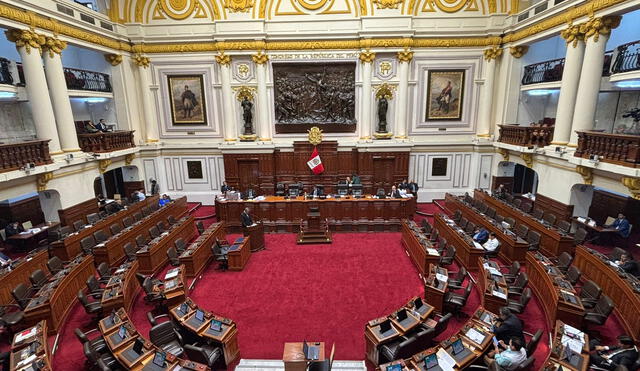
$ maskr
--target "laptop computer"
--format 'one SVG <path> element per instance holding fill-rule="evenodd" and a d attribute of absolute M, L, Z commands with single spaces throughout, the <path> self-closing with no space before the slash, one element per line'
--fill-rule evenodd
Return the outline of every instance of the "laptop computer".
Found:
<path fill-rule="evenodd" d="M 318 360 L 319 358 L 319 352 L 320 350 L 318 346 L 309 346 L 305 339 L 303 343 L 303 351 L 305 358 L 305 359 L 312 360 Z"/>
<path fill-rule="evenodd" d="M 165 352 L 156 352 L 154 355 L 154 357 L 152 363 L 157 366 L 159 367 L 163 367 L 165 366 L 166 354 Z"/>
<path fill-rule="evenodd" d="M 577 353 L 571 350 L 569 346 L 568 345 L 564 347 L 562 360 L 563 359 L 564 360 L 573 367 L 578 368 L 576 369 L 581 369 L 581 365 L 583 358 Z"/>
<path fill-rule="evenodd" d="M 438 354 L 434 353 L 430 355 L 429 355 L 424 358 L 424 368 L 427 370 L 438 370 L 442 369 L 439 366 L 437 355 Z"/>
<path fill-rule="evenodd" d="M 125 326 L 120 326 L 119 330 L 118 331 L 118 336 L 119 336 L 121 340 L 123 340 L 125 339 L 127 334 L 127 330 Z"/>
<path fill-rule="evenodd" d="M 389 335 L 392 329 L 391 326 L 391 321 L 387 319 L 381 323 L 380 324 L 380 333 L 385 337 Z"/>
<path fill-rule="evenodd" d="M 212 320 L 210 324 L 211 331 L 212 330 L 218 332 L 220 332 L 222 329 L 222 324 L 220 321 L 216 320 Z"/>
<path fill-rule="evenodd" d="M 402 371 L 402 365 L 398 364 L 394 364 L 386 367 L 386 371 Z"/>
<path fill-rule="evenodd" d="M 461 360 L 465 358 L 472 353 L 469 349 L 465 347 L 460 338 L 459 338 L 451 344 L 451 353 L 453 357 L 456 361 Z"/>
<path fill-rule="evenodd" d="M 134 344 L 132 348 L 134 352 L 140 355 L 143 353 L 143 349 L 144 343 L 140 338 L 136 338 Z"/>
<path fill-rule="evenodd" d="M 407 319 L 408 317 L 406 309 L 403 308 L 396 313 L 396 319 L 399 321 L 397 322 L 401 322 Z"/>
<path fill-rule="evenodd" d="M 203 311 L 198 309 L 195 314 L 195 317 L 198 321 L 203 322 L 204 320 L 204 313 Z"/>

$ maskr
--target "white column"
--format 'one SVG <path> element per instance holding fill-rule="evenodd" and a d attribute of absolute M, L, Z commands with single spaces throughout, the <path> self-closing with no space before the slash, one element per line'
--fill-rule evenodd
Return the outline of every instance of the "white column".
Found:
<path fill-rule="evenodd" d="M 511 124 L 516 123 L 517 119 L 518 102 L 520 94 L 522 66 L 521 57 L 526 54 L 528 50 L 528 46 L 524 45 L 509 47 L 509 53 L 504 55 L 501 59 L 499 66 L 496 64 L 495 95 L 493 103 L 494 107 L 493 121 L 492 126 L 493 133 L 497 139 L 499 131 L 499 124 Z"/>
<path fill-rule="evenodd" d="M 570 27 L 561 33 L 562 37 L 567 41 L 567 47 L 556 115 L 554 134 L 551 145 L 567 145 L 570 137 L 575 105 L 580 79 L 580 75 L 583 64 L 585 48 L 584 35 L 580 33 L 578 24 Z"/>
<path fill-rule="evenodd" d="M 568 146 L 573 147 L 577 147 L 578 136 L 576 131 L 583 131 L 593 129 L 595 116 L 600 88 L 606 48 L 606 44 L 612 29 L 618 26 L 620 22 L 620 16 L 610 16 L 612 17 L 594 18 L 582 25 L 580 29 L 585 35 L 585 46 L 584 59 L 588 63 L 583 63 L 580 75 L 580 80 L 576 100 L 572 123 L 571 134 Z"/>
<path fill-rule="evenodd" d="M 267 55 L 261 52 L 251 57 L 256 67 L 257 91 L 257 123 L 256 127 L 259 141 L 271 141 L 270 125 L 269 121 L 267 87 L 267 64 L 269 59 Z"/>
<path fill-rule="evenodd" d="M 134 63 L 139 67 L 140 85 L 140 95 L 142 102 L 145 126 L 145 134 L 146 142 L 149 143 L 158 142 L 159 138 L 158 129 L 158 125 L 153 108 L 151 93 L 149 89 L 151 80 L 150 73 L 150 58 L 140 55 L 136 55 L 133 59 Z"/>
<path fill-rule="evenodd" d="M 397 53 L 397 57 L 399 65 L 399 79 L 398 92 L 396 96 L 396 110 L 395 137 L 399 139 L 407 139 L 407 109 L 408 91 L 409 69 L 410 64 L 413 57 L 413 52 L 406 50 Z"/>
<path fill-rule="evenodd" d="M 143 131 L 141 127 L 141 121 L 137 118 L 141 117 L 139 106 L 137 88 L 134 76 L 136 67 L 130 63 L 130 57 L 116 54 L 106 54 L 105 58 L 111 65 L 111 74 L 110 78 L 113 91 L 117 120 L 118 129 L 123 130 L 135 130 L 134 137 L 138 143 L 143 137 Z"/>
<path fill-rule="evenodd" d="M 230 70 L 231 56 L 221 53 L 216 56 L 216 60 L 220 67 L 220 71 L 222 90 L 223 103 L 224 137 L 226 142 L 232 142 L 237 140 L 237 127 L 234 112 L 233 92 L 231 86 L 231 72 Z"/>
<path fill-rule="evenodd" d="M 360 140 L 366 140 L 371 138 L 371 112 L 372 90 L 372 83 L 371 79 L 372 71 L 372 64 L 375 58 L 375 53 L 368 51 L 364 51 L 360 53 L 360 58 L 362 69 L 362 92 L 360 102 L 361 111 L 360 112 L 360 120 L 359 124 L 360 130 Z"/>
<path fill-rule="evenodd" d="M 39 139 L 50 139 L 48 146 L 51 154 L 62 154 L 56 125 L 54 112 L 49 95 L 49 92 L 41 57 L 41 48 L 45 41 L 45 37 L 30 30 L 23 30 L 13 29 L 5 32 L 8 40 L 15 43 L 21 58 L 26 85 L 25 86 L 28 96 L 37 135 Z"/>
<path fill-rule="evenodd" d="M 74 120 L 65 79 L 63 67 L 61 59 L 61 52 L 66 46 L 66 42 L 60 40 L 52 37 L 46 37 L 46 43 L 44 49 L 44 68 L 55 117 L 60 144 L 63 152 L 71 152 L 80 151 Z"/>
<path fill-rule="evenodd" d="M 493 104 L 493 92 L 496 69 L 497 62 L 502 53 L 502 49 L 496 46 L 484 51 L 484 60 L 483 64 L 484 76 L 484 80 L 478 116 L 478 122 L 476 130 L 476 135 L 479 137 L 490 137 L 491 121 L 491 116 Z"/>

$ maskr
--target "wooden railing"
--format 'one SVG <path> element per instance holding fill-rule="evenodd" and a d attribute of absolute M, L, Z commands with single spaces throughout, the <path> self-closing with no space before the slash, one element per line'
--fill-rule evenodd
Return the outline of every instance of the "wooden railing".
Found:
<path fill-rule="evenodd" d="M 83 134 L 78 134 L 78 138 L 81 149 L 85 152 L 92 152 L 99 153 L 115 151 L 135 147 L 133 135 L 134 131 L 114 131 L 114 132 Z"/>
<path fill-rule="evenodd" d="M 498 141 L 504 143 L 527 147 L 532 146 L 539 146 L 541 147 L 549 145 L 553 137 L 554 126 L 529 126 L 507 125 L 500 125 L 500 135 Z"/>
<path fill-rule="evenodd" d="M 6 172 L 20 169 L 27 164 L 42 165 L 52 163 L 51 157 L 50 157 L 48 144 L 49 140 L 31 140 L 27 141 L 6 143 L 0 143 L 0 172 Z"/>
<path fill-rule="evenodd" d="M 640 167 L 640 136 L 619 134 L 613 134 L 590 131 L 579 132 L 578 133 L 578 146 L 573 156 L 584 158 L 592 158 L 592 156 L 598 156 L 599 161 L 607 162 L 630 167 Z"/>

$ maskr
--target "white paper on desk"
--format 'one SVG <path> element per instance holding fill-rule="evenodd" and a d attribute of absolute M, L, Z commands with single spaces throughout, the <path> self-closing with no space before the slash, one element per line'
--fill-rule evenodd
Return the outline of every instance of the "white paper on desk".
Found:
<path fill-rule="evenodd" d="M 485 263 L 483 266 L 491 275 L 502 276 L 502 273 L 497 269 Z"/>
<path fill-rule="evenodd" d="M 580 354 L 582 351 L 584 345 L 585 344 L 579 341 L 580 340 L 570 338 L 565 335 L 563 335 L 561 339 L 561 343 L 565 346 L 567 346 L 574 352 L 578 354 Z"/>
<path fill-rule="evenodd" d="M 24 231 L 19 233 L 21 235 L 31 234 L 30 233 L 32 232 L 28 231 Z"/>
<path fill-rule="evenodd" d="M 16 337 L 14 342 L 17 343 L 23 341 L 23 340 L 35 335 L 37 332 L 37 327 L 33 326 L 35 327 L 33 327 L 27 331 L 20 332 Z"/>
<path fill-rule="evenodd" d="M 114 273 L 114 274 L 118 274 L 123 272 L 127 269 L 125 268 L 121 268 L 117 269 Z"/>
<path fill-rule="evenodd" d="M 583 332 L 576 328 L 567 324 L 564 324 L 564 332 L 574 337 L 578 338 L 580 342 L 585 343 L 584 332 Z"/>
<path fill-rule="evenodd" d="M 428 254 L 432 256 L 439 256 L 439 254 L 437 250 L 432 248 L 428 248 L 426 249 Z"/>
<path fill-rule="evenodd" d="M 436 273 L 436 277 L 439 282 L 446 282 L 448 281 L 448 277 L 447 275 L 439 274 L 441 273 Z"/>
<path fill-rule="evenodd" d="M 578 217 L 577 220 L 582 223 L 583 223 L 587 220 L 583 217 Z"/>
<path fill-rule="evenodd" d="M 179 272 L 178 270 L 171 270 L 167 272 L 164 278 L 166 280 L 171 279 L 177 276 Z"/>
<path fill-rule="evenodd" d="M 485 338 L 485 335 L 484 335 L 473 328 L 470 328 L 465 335 L 471 340 L 477 344 L 482 344 Z"/>
<path fill-rule="evenodd" d="M 498 298 L 506 299 L 507 297 L 507 295 L 505 293 L 498 291 L 493 290 L 492 292 L 493 296 L 500 297 Z"/>
<path fill-rule="evenodd" d="M 479 245 L 479 243 L 475 241 L 473 242 L 476 249 L 484 250 L 484 249 L 480 243 Z"/>
<path fill-rule="evenodd" d="M 18 368 L 31 363 L 36 359 L 36 354 L 32 354 L 32 355 L 17 363 L 17 365 L 16 365 Z"/>
<path fill-rule="evenodd" d="M 587 224 L 592 227 L 595 227 L 596 225 L 596 224 L 595 220 L 592 220 L 587 223 Z"/>
<path fill-rule="evenodd" d="M 442 370 L 454 370 L 454 369 L 457 365 L 455 361 L 448 352 L 447 352 L 442 348 L 440 348 L 436 353 L 438 360 L 438 364 Z"/>

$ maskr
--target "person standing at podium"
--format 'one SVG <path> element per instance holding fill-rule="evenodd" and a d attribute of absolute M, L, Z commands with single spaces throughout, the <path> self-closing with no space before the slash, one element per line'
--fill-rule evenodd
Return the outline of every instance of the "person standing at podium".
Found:
<path fill-rule="evenodd" d="M 255 224 L 254 223 L 249 213 L 249 209 L 247 208 L 245 208 L 243 212 L 241 214 L 242 226 L 246 228 L 251 226 Z"/>

